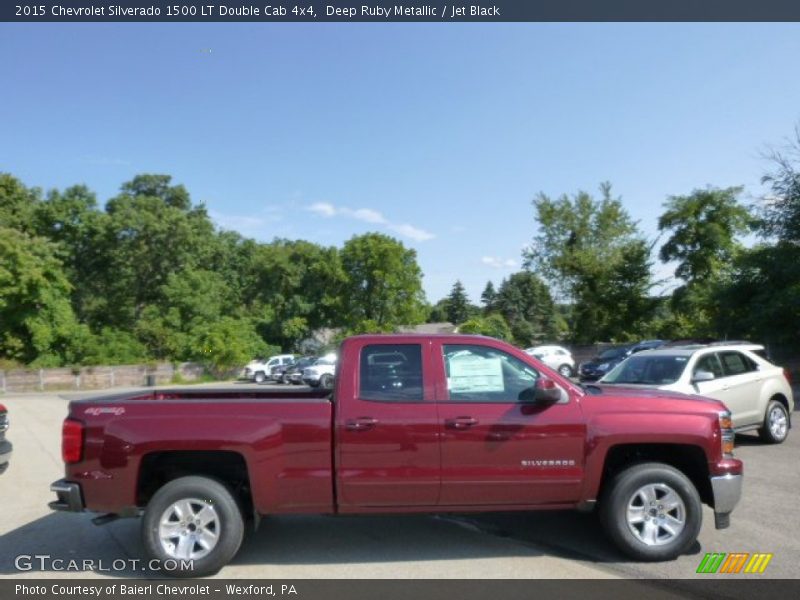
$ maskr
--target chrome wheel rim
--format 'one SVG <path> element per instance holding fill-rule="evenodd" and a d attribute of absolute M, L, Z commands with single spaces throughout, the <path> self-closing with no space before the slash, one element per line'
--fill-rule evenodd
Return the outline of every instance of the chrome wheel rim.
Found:
<path fill-rule="evenodd" d="M 559 369 L 560 374 L 565 377 L 569 377 L 571 374 L 571 368 L 567 366 L 564 366 Z"/>
<path fill-rule="evenodd" d="M 219 539 L 220 523 L 217 512 L 213 505 L 206 501 L 195 498 L 187 498 L 176 501 L 163 512 L 159 521 L 158 531 L 160 544 L 167 555 L 177 559 L 200 559 L 208 555 L 215 547 Z"/>
<path fill-rule="evenodd" d="M 634 492 L 627 503 L 626 514 L 628 528 L 638 540 L 649 546 L 659 546 L 667 544 L 673 541 L 679 536 L 686 526 L 686 509 L 683 499 L 674 489 L 663 483 L 657 483 L 644 485 Z"/>
<path fill-rule="evenodd" d="M 775 406 L 770 410 L 769 417 L 769 425 L 770 431 L 775 439 L 782 439 L 785 437 L 787 430 L 787 418 L 785 413 L 781 407 Z"/>

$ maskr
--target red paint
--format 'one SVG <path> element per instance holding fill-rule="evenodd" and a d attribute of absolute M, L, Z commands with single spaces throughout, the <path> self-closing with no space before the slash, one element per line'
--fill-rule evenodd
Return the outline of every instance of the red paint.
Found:
<path fill-rule="evenodd" d="M 712 475 L 742 472 L 742 462 L 721 457 L 718 412 L 724 408 L 720 402 L 655 391 L 608 389 L 601 395 L 591 395 L 522 351 L 497 340 L 474 336 L 373 335 L 348 338 L 341 347 L 334 403 L 320 390 L 301 391 L 169 390 L 72 402 L 64 430 L 65 462 L 75 459 L 76 420 L 82 423 L 82 456 L 66 469 L 66 479 L 80 483 L 88 510 L 117 513 L 137 505 L 136 489 L 142 461 L 149 453 L 182 450 L 238 452 L 247 466 L 256 511 L 265 514 L 298 513 L 348 513 L 513 510 L 573 507 L 597 498 L 607 452 L 617 444 L 688 444 L 702 449 Z M 495 348 L 531 365 L 566 391 L 563 402 L 546 406 L 528 402 L 453 402 L 449 399 L 442 352 L 443 344 L 468 344 Z M 422 349 L 422 400 L 407 403 L 362 399 L 359 386 L 361 349 L 373 344 L 419 344 Z"/>

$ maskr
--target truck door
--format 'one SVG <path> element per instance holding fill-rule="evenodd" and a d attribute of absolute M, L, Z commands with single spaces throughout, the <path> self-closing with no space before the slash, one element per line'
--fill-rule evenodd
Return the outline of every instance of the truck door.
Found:
<path fill-rule="evenodd" d="M 420 338 L 419 342 L 397 343 L 357 343 L 348 345 L 344 356 L 340 358 L 340 365 L 354 365 L 347 373 L 348 380 L 338 382 L 339 397 L 335 399 L 337 446 L 337 498 L 340 512 L 362 512 L 366 508 L 434 507 L 438 501 L 440 482 L 440 461 L 437 413 L 432 382 L 426 385 L 430 377 L 430 343 Z"/>
<path fill-rule="evenodd" d="M 579 497 L 583 471 L 585 427 L 580 408 L 573 399 L 543 407 L 533 402 L 533 389 L 539 373 L 521 352 L 516 356 L 489 341 L 476 344 L 435 343 L 434 357 L 438 360 L 439 378 L 436 392 L 442 447 L 442 488 L 439 506 L 533 505 L 576 501 Z"/>

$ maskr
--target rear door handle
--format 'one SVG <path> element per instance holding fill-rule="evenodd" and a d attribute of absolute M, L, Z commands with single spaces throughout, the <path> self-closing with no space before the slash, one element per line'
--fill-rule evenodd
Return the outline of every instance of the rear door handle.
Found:
<path fill-rule="evenodd" d="M 445 426 L 450 429 L 464 430 L 478 424 L 478 420 L 472 417 L 466 416 L 462 416 L 451 419 L 445 419 Z"/>
<path fill-rule="evenodd" d="M 378 424 L 378 420 L 374 418 L 370 417 L 359 417 L 359 418 L 348 420 L 346 423 L 346 429 L 350 431 L 366 431 L 374 428 Z"/>

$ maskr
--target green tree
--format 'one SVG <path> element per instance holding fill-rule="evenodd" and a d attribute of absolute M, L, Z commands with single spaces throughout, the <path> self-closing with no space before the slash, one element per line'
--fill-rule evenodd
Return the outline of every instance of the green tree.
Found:
<path fill-rule="evenodd" d="M 462 324 L 458 329 L 459 333 L 483 335 L 499 339 L 505 341 L 511 341 L 513 336 L 508 324 L 502 316 L 496 312 L 485 316 L 474 316 Z"/>
<path fill-rule="evenodd" d="M 623 339 L 640 334 L 642 327 L 651 319 L 656 303 L 648 298 L 652 285 L 650 271 L 650 249 L 618 198 L 612 198 L 610 183 L 601 185 L 601 198 L 597 200 L 587 193 L 579 192 L 571 197 L 563 195 L 556 200 L 540 193 L 533 202 L 539 228 L 532 244 L 524 253 L 526 267 L 531 267 L 553 285 L 572 306 L 570 330 L 573 342 L 590 343 L 600 340 Z"/>
<path fill-rule="evenodd" d="M 501 283 L 493 304 L 496 311 L 502 314 L 511 329 L 514 342 L 521 346 L 529 346 L 536 341 L 555 338 L 557 334 L 557 314 L 554 302 L 547 286 L 539 277 L 528 271 L 522 271 L 513 274 Z"/>
<path fill-rule="evenodd" d="M 35 213 L 38 205 L 41 201 L 41 192 L 35 188 L 27 188 L 21 181 L 9 174 L 0 172 L 0 227 L 6 227 L 33 234 L 35 225 Z"/>
<path fill-rule="evenodd" d="M 493 283 L 490 279 L 487 283 L 481 295 L 481 303 L 483 304 L 485 313 L 490 313 L 494 308 L 494 304 L 496 300 L 497 294 Z"/>
<path fill-rule="evenodd" d="M 239 319 L 230 317 L 223 318 L 202 328 L 198 333 L 197 340 L 197 349 L 194 358 L 202 363 L 216 376 L 225 376 L 245 364 L 255 356 L 265 356 L 279 351 L 279 347 L 267 345 L 256 331 L 253 323 L 248 319 Z"/>
<path fill-rule="evenodd" d="M 763 176 L 762 181 L 770 186 L 770 193 L 763 203 L 759 211 L 759 227 L 763 235 L 768 238 L 776 238 L 781 241 L 796 243 L 800 242 L 800 124 L 795 128 L 794 135 L 784 149 L 775 149 L 769 154 L 774 169 Z"/>
<path fill-rule="evenodd" d="M 455 325 L 462 323 L 469 317 L 469 300 L 464 287 L 460 280 L 457 280 L 452 287 L 450 293 L 447 298 L 447 320 Z"/>
<path fill-rule="evenodd" d="M 344 311 L 345 325 L 351 328 L 360 328 L 364 322 L 371 323 L 377 331 L 390 331 L 399 326 L 420 323 L 424 317 L 424 294 L 422 290 L 422 273 L 416 259 L 416 252 L 393 238 L 379 233 L 368 233 L 360 236 L 355 236 L 346 242 L 341 252 L 342 267 L 345 275 L 342 298 Z"/>
<path fill-rule="evenodd" d="M 78 325 L 69 301 L 71 288 L 64 273 L 63 266 L 56 256 L 56 248 L 48 241 L 10 228 L 0 227 L 0 322 L 2 326 L 0 333 L 0 358 L 38 366 L 57 366 L 64 363 Z"/>

